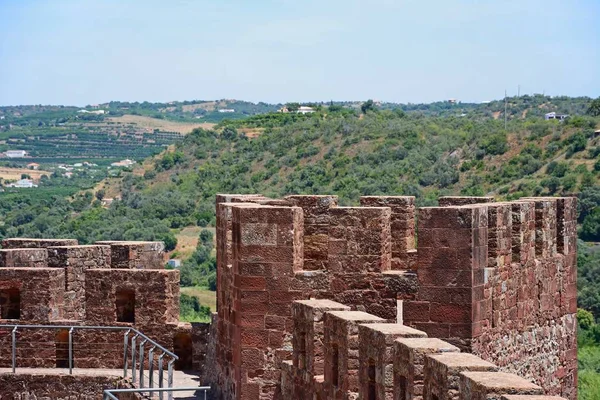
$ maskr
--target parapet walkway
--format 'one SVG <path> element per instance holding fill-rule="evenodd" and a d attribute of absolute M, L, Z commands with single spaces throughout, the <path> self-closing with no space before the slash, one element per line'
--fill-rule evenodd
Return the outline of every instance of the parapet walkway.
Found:
<path fill-rule="evenodd" d="M 96 368 L 92 369 L 82 368 L 73 368 L 73 376 L 94 376 L 112 378 L 121 378 L 123 375 L 123 369 L 106 369 Z M 200 377 L 192 372 L 174 370 L 173 373 L 173 387 L 190 387 L 201 386 Z M 15 374 L 48 376 L 57 375 L 69 375 L 69 369 L 53 368 L 16 368 Z M 173 392 L 173 398 L 180 399 L 204 399 L 204 392 L 186 392 Z M 12 368 L 0 368 L 0 375 L 7 374 L 12 374 Z M 145 382 L 148 383 L 148 372 L 145 370 Z M 158 375 L 155 373 L 155 388 L 157 385 Z M 164 399 L 168 398 L 165 394 Z M 166 387 L 166 378 L 164 385 Z"/>

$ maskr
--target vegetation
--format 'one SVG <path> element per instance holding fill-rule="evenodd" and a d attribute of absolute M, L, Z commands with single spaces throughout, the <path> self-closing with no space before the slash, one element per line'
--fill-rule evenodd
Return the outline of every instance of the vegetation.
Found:
<path fill-rule="evenodd" d="M 142 168 L 107 178 L 103 185 L 94 185 L 103 175 L 67 181 L 58 176 L 49 177 L 35 190 L 8 190 L 0 195 L 0 236 L 75 237 L 83 243 L 106 239 L 121 240 L 165 240 L 168 250 L 175 249 L 177 232 L 188 226 L 210 227 L 215 225 L 214 199 L 216 193 L 262 193 L 268 196 L 280 196 L 293 193 L 314 194 L 336 193 L 343 205 L 357 204 L 359 196 L 396 193 L 416 196 L 418 205 L 434 205 L 439 195 L 492 195 L 509 200 L 528 195 L 562 195 L 576 193 L 579 197 L 579 235 L 586 241 L 600 241 L 600 138 L 595 136 L 600 120 L 592 111 L 595 102 L 588 98 L 549 97 L 538 95 L 508 99 L 508 130 L 504 128 L 504 101 L 496 101 L 481 105 L 443 102 L 426 105 L 397 105 L 373 102 L 338 102 L 311 104 L 317 112 L 310 114 L 284 113 L 249 111 L 244 120 L 221 112 L 230 119 L 223 120 L 212 130 L 197 129 L 178 141 L 168 150 L 147 159 Z M 200 232 L 197 248 L 181 267 L 182 283 L 191 289 L 215 287 L 214 239 L 208 229 Z M 579 304 L 597 320 L 600 316 L 600 253 L 581 243 L 579 266 Z M 166 118 L 176 118 L 179 106 L 126 103 L 110 103 L 110 112 L 138 112 L 143 115 L 163 113 Z M 598 387 L 596 371 L 585 366 L 580 374 L 581 396 L 595 398 L 591 388 Z M 182 296 L 182 313 L 187 320 L 206 318 L 206 309 Z M 580 357 L 584 365 L 597 365 L 597 348 L 588 335 Z M 565 122 L 544 121 L 543 114 L 550 111 L 571 114 Z M 116 192 L 122 197 L 107 208 L 101 206 L 100 198 Z M 255 128 L 261 133 L 251 140 L 243 132 Z M 201 109 L 181 103 L 181 112 L 186 113 Z M 39 129 L 28 125 L 19 129 Z"/>

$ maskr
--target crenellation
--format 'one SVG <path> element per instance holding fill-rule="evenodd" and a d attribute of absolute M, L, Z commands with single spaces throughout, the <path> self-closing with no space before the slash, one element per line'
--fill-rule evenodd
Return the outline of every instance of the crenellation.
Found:
<path fill-rule="evenodd" d="M 425 357 L 424 369 L 423 400 L 430 400 L 436 399 L 441 400 L 460 400 L 460 373 L 466 371 L 479 371 L 488 372 L 499 371 L 497 366 L 474 355 L 467 353 L 443 353 L 439 354 L 431 354 Z"/>
<path fill-rule="evenodd" d="M 55 268 L 64 268 L 66 281 L 64 299 L 65 303 L 64 318 L 74 320 L 85 320 L 85 296 L 86 292 L 85 284 L 86 270 L 97 268 L 110 268 L 111 264 L 111 247 L 107 246 L 95 245 L 81 246 L 68 246 L 48 247 L 48 267 Z"/>
<path fill-rule="evenodd" d="M 416 400 L 423 400 L 425 381 L 425 361 L 427 355 L 449 353 L 460 353 L 459 348 L 449 343 L 437 338 L 401 338 L 394 341 L 394 362 L 393 366 L 394 376 L 394 389 L 393 400 L 411 399 Z"/>
<path fill-rule="evenodd" d="M 392 398 L 394 390 L 394 343 L 396 339 L 403 338 L 426 338 L 426 333 L 401 324 L 393 323 L 372 323 L 359 325 L 359 396 L 364 399 L 377 398 L 383 399 L 388 398 Z"/>
<path fill-rule="evenodd" d="M 325 391 L 329 399 L 345 399 L 357 396 L 359 391 L 359 324 L 386 322 L 382 318 L 360 311 L 331 311 L 325 313 L 324 322 L 325 333 L 324 338 L 325 355 L 324 372 Z"/>
<path fill-rule="evenodd" d="M 460 400 L 501 400 L 504 395 L 542 395 L 544 390 L 540 387 L 516 375 L 502 372 L 465 371 L 461 373 L 460 384 Z"/>
<path fill-rule="evenodd" d="M 392 253 L 391 266 L 391 270 L 415 270 L 416 266 L 415 262 L 415 257 L 408 255 L 416 252 L 415 243 L 415 196 L 361 196 L 360 201 L 361 206 L 366 207 L 389 207 L 391 211 L 391 217 L 390 221 L 391 229 L 391 255 Z"/>
<path fill-rule="evenodd" d="M 46 248 L 12 248 L 10 249 L 4 249 L 0 250 L 0 268 L 48 268 L 48 252 Z"/>
<path fill-rule="evenodd" d="M 95 245 L 109 245 L 111 248 L 111 268 L 118 269 L 163 269 L 165 264 L 164 255 L 165 246 L 163 242 L 131 241 L 98 241 Z"/>
<path fill-rule="evenodd" d="M 5 249 L 28 248 L 45 248 L 59 246 L 74 246 L 78 245 L 78 241 L 75 239 L 47 239 L 25 238 L 8 238 L 3 240 L 2 241 L 2 248 Z"/>
<path fill-rule="evenodd" d="M 359 207 L 339 207 L 337 196 L 311 195 L 271 199 L 262 195 L 216 195 L 217 309 L 211 323 L 179 323 L 179 271 L 164 269 L 164 245 L 156 242 L 102 242 L 82 247 L 72 240 L 5 239 L 0 254 L 0 311 L 3 322 L 136 327 L 180 356 L 175 369 L 196 369 L 217 399 L 291 399 L 440 400 L 485 399 L 522 400 L 577 399 L 576 276 L 576 200 L 572 198 L 526 198 L 510 202 L 497 202 L 491 197 L 440 197 L 440 207 L 415 207 L 413 196 L 362 196 Z M 122 368 L 122 333 L 106 334 L 82 330 L 73 337 L 76 367 Z M 54 367 L 64 362 L 65 342 L 55 339 L 56 331 L 21 332 L 20 343 L 42 343 L 43 350 L 25 345 L 17 351 L 25 366 Z M 10 333 L 0 329 L 0 350 L 10 346 Z M 0 352 L 0 366 L 11 365 L 6 352 Z"/>

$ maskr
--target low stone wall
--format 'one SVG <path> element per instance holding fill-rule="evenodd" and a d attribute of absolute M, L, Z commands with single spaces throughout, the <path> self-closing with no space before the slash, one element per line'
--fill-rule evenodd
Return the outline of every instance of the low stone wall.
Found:
<path fill-rule="evenodd" d="M 0 373 L 0 400 L 21 400 L 38 399 L 67 400 L 102 400 L 104 389 L 127 388 L 133 387 L 129 381 L 117 376 L 98 376 L 64 375 L 37 373 Z M 138 394 L 122 394 L 119 399 L 124 400 L 142 399 Z"/>
<path fill-rule="evenodd" d="M 75 239 L 45 239 L 23 238 L 10 238 L 2 240 L 2 248 L 5 249 L 30 248 L 45 248 L 57 246 L 73 246 L 78 245 L 78 241 Z"/>

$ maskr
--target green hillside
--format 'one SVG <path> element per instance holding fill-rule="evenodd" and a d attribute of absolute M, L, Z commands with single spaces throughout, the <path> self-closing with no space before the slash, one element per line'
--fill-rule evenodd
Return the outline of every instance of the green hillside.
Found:
<path fill-rule="evenodd" d="M 316 112 L 304 115 L 292 113 L 261 113 L 221 121 L 213 130 L 195 129 L 160 154 L 147 159 L 132 171 L 123 171 L 116 177 L 82 175 L 73 180 L 53 176 L 41 182 L 38 189 L 12 189 L 0 193 L 0 238 L 14 236 L 45 237 L 75 237 L 82 243 L 104 240 L 164 240 L 172 257 L 185 258 L 181 269 L 183 285 L 215 289 L 215 267 L 213 231 L 197 227 L 215 227 L 214 199 L 216 193 L 260 193 L 274 197 L 289 194 L 337 194 L 344 205 L 357 204 L 360 195 L 399 194 L 416 196 L 418 205 L 434 205 L 439 195 L 494 195 L 500 200 L 532 195 L 544 196 L 577 194 L 580 206 L 579 237 L 589 242 L 600 242 L 600 111 L 587 113 L 592 103 L 588 98 L 551 98 L 540 96 L 508 99 L 505 129 L 504 102 L 497 101 L 479 105 L 443 102 L 426 105 L 394 105 L 377 102 L 313 104 Z M 582 240 L 579 261 L 579 305 L 587 310 L 581 312 L 580 340 L 581 398 L 595 398 L 591 389 L 599 383 L 600 327 L 595 322 L 600 316 L 600 252 L 597 246 L 585 244 Z M 198 298 L 186 296 L 182 308 L 187 319 L 206 319 L 209 311 L 198 302 Z M 543 120 L 549 110 L 571 114 L 564 122 Z M 108 194 L 121 199 L 104 208 L 100 200 Z"/>

